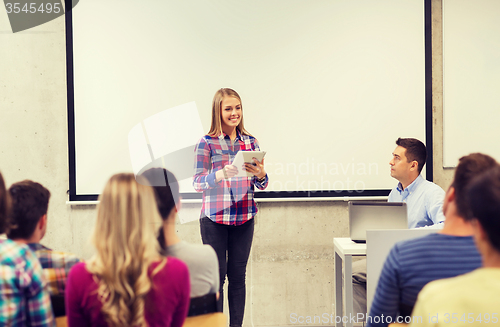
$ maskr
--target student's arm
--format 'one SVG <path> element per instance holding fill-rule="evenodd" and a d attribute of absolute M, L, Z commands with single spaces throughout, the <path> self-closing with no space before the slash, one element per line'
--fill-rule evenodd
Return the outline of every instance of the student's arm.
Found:
<path fill-rule="evenodd" d="M 195 173 L 193 179 L 193 187 L 197 192 L 201 192 L 205 190 L 217 187 L 218 183 L 216 179 L 216 172 L 214 171 L 210 172 L 212 163 L 211 162 L 210 150 L 209 146 L 203 137 L 198 144 L 195 150 Z"/>
<path fill-rule="evenodd" d="M 90 326 L 90 322 L 86 316 L 81 305 L 84 294 L 83 293 L 83 286 L 86 286 L 87 282 L 83 282 L 82 279 L 87 273 L 84 263 L 79 263 L 72 268 L 69 274 L 65 292 L 65 299 L 66 313 L 68 324 L 68 326 L 75 327 L 86 327 Z"/>
<path fill-rule="evenodd" d="M 43 272 L 46 283 L 47 282 L 50 295 L 64 295 L 68 277 L 70 271 L 73 266 L 80 262 L 79 258 L 72 254 L 63 252 L 47 250 L 48 251 L 40 251 L 36 253 L 43 267 Z M 44 262 L 51 263 L 49 264 L 44 264 Z"/>
<path fill-rule="evenodd" d="M 392 317 L 392 321 L 394 321 L 398 311 L 401 291 L 399 288 L 399 277 L 400 273 L 398 258 L 398 252 L 397 247 L 393 247 L 387 257 L 380 275 L 378 283 L 370 311 L 371 321 L 378 321 L 381 323 L 370 323 L 370 319 L 368 322 L 367 327 L 380 326 L 387 326 L 387 320 L 381 320 L 381 317 Z"/>
<path fill-rule="evenodd" d="M 429 218 L 433 223 L 435 225 L 444 223 L 445 217 L 443 211 L 443 205 L 445 193 L 440 187 L 436 185 L 436 188 L 427 194 L 426 208 Z M 440 228 L 442 228 L 442 224 L 441 226 Z"/>
<path fill-rule="evenodd" d="M 20 275 L 20 283 L 26 287 L 25 293 L 26 297 L 27 326 L 34 326 L 51 327 L 56 326 L 52 310 L 49 294 L 42 276 L 43 274 L 41 266 L 38 260 L 31 252 L 27 252 L 25 270 Z"/>
<path fill-rule="evenodd" d="M 179 292 L 177 293 L 179 297 L 178 302 L 177 308 L 175 310 L 172 318 L 171 327 L 182 327 L 186 317 L 189 309 L 190 299 L 190 281 L 188 269 L 184 263 L 179 260 L 178 263 L 178 269 L 175 270 L 175 279 L 178 286 Z"/>

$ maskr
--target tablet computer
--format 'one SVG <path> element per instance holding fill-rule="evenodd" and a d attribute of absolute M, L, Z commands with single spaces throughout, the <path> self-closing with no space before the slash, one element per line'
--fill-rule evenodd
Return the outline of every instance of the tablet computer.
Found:
<path fill-rule="evenodd" d="M 233 177 L 252 177 L 254 176 L 250 173 L 244 170 L 244 167 L 243 169 L 245 163 L 255 164 L 252 158 L 256 158 L 260 163 L 263 159 L 266 153 L 265 151 L 238 151 L 232 163 L 238 170 L 238 174 Z"/>

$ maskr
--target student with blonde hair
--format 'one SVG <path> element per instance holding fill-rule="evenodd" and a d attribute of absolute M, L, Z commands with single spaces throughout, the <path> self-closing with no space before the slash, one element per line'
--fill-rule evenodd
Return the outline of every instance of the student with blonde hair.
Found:
<path fill-rule="evenodd" d="M 254 158 L 253 164 L 246 163 L 244 167 L 236 167 L 231 164 L 238 151 L 260 151 L 257 140 L 246 131 L 243 122 L 243 111 L 241 99 L 237 92 L 228 88 L 223 88 L 218 90 L 214 96 L 212 106 L 212 120 L 211 127 L 207 135 L 203 136 L 196 148 L 195 171 L 193 185 L 197 192 L 203 192 L 203 201 L 200 218 L 200 229 L 203 243 L 211 245 L 217 254 L 220 274 L 218 310 L 222 312 L 223 302 L 222 289 L 227 272 L 228 280 L 228 298 L 230 322 L 230 327 L 241 327 L 244 314 L 246 291 L 245 284 L 246 268 L 253 238 L 254 226 L 254 217 L 258 211 L 254 199 L 254 188 L 265 189 L 269 183 L 269 179 L 264 168 L 264 160 L 260 161 Z M 244 170 L 252 176 L 232 178 L 238 174 L 238 170 Z"/>
<path fill-rule="evenodd" d="M 186 265 L 181 261 L 172 257 L 166 258 L 159 255 L 159 247 L 154 230 L 154 224 L 160 221 L 153 191 L 150 187 L 136 181 L 133 174 L 116 174 L 108 181 L 101 196 L 97 212 L 97 219 L 92 241 L 98 252 L 86 263 L 79 263 L 70 271 L 66 292 L 66 309 L 69 326 L 164 326 L 181 327 L 187 314 L 190 290 L 189 275 Z"/>

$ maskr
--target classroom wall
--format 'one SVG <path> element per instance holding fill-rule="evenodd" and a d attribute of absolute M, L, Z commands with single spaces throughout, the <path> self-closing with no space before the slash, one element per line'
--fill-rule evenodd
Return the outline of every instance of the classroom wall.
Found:
<path fill-rule="evenodd" d="M 62 17 L 28 31 L 12 34 L 6 13 L 0 10 L 0 169 L 8 185 L 19 180 L 32 179 L 45 185 L 52 193 L 49 211 L 49 229 L 42 243 L 55 249 L 72 252 L 86 259 L 92 255 L 93 249 L 89 242 L 95 219 L 95 205 L 71 206 L 66 205 L 68 185 L 68 156 L 64 21 Z M 347 203 L 343 202 L 266 202 L 259 205 L 260 211 L 256 219 L 255 237 L 247 272 L 247 302 L 244 326 L 278 326 L 295 325 L 290 315 L 307 316 L 334 313 L 334 292 L 333 237 L 348 237 Z M 446 189 L 451 182 L 453 171 L 442 169 L 442 57 L 441 0 L 432 0 L 433 20 L 433 78 L 434 178 L 436 183 Z M 180 237 L 191 242 L 200 242 L 198 221 L 178 226 Z M 200 204 L 185 204 L 182 210 L 185 215 L 199 216 Z M 387 144 L 387 162 L 395 145 Z"/>

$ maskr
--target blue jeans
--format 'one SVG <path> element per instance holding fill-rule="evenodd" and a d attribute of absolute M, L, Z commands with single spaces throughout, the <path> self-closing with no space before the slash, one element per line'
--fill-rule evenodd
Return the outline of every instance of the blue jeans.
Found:
<path fill-rule="evenodd" d="M 223 284 L 227 273 L 228 281 L 228 298 L 230 327 L 242 327 L 245 306 L 246 292 L 245 281 L 247 264 L 253 238 L 254 228 L 254 219 L 251 219 L 242 225 L 235 226 L 219 224 L 212 221 L 206 217 L 200 218 L 200 230 L 203 243 L 211 245 L 214 249 L 217 255 L 219 263 L 220 283 L 220 296 L 217 305 L 219 311 L 222 312 L 223 308 Z"/>

